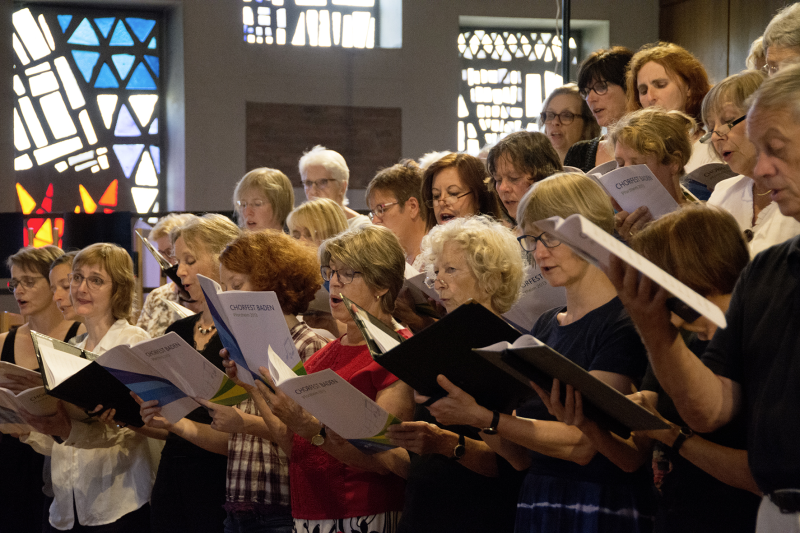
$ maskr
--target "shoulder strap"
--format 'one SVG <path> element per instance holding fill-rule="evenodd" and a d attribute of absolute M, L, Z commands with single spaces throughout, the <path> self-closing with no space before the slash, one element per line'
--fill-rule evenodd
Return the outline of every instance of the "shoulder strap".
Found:
<path fill-rule="evenodd" d="M 17 331 L 16 327 L 10 329 L 0 352 L 0 360 L 14 364 L 15 361 L 14 354 L 14 349 L 15 339 Z"/>
<path fill-rule="evenodd" d="M 80 322 L 76 321 L 72 323 L 72 324 L 68 330 L 68 331 L 64 339 L 64 342 L 69 342 L 69 340 L 76 336 L 78 331 L 81 324 Z"/>

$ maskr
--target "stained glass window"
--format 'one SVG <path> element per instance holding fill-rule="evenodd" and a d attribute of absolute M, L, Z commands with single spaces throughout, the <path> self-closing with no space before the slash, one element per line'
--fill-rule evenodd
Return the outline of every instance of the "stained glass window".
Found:
<path fill-rule="evenodd" d="M 156 212 L 164 196 L 160 122 L 163 128 L 162 68 L 161 47 L 163 40 L 161 14 L 117 9 L 98 10 L 27 5 L 13 14 L 15 64 L 13 84 L 16 95 L 14 125 L 16 194 L 23 214 L 30 215 L 25 226 L 35 229 L 33 242 L 29 243 L 26 231 L 24 243 L 39 246 L 53 243 L 53 228 L 58 228 L 59 240 L 65 229 L 62 213 L 109 213 L 120 210 L 141 213 Z"/>
<path fill-rule="evenodd" d="M 400 0 L 236 0 L 241 4 L 244 41 L 251 44 L 354 48 L 371 49 L 376 47 L 397 48 L 401 39 Z M 382 11 L 386 11 L 386 20 L 382 21 Z"/>
<path fill-rule="evenodd" d="M 483 145 L 495 143 L 502 134 L 525 129 L 537 131 L 536 121 L 545 98 L 554 89 L 562 85 L 562 75 L 555 73 L 560 67 L 562 49 L 560 38 L 552 32 L 488 29 L 461 29 L 457 43 L 462 66 L 458 106 L 458 150 L 478 155 Z M 578 36 L 570 38 L 569 43 L 573 65 L 577 65 Z"/>

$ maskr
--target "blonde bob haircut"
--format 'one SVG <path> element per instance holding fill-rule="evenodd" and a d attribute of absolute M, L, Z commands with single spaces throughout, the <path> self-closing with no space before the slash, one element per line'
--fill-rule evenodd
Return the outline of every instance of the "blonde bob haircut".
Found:
<path fill-rule="evenodd" d="M 511 231 L 500 223 L 488 217 L 482 216 L 456 218 L 443 225 L 436 226 L 423 239 L 421 246 L 429 277 L 433 278 L 433 264 L 442 255 L 445 244 L 451 243 L 459 247 L 464 254 L 468 267 L 478 280 L 478 287 L 490 295 L 492 309 L 501 314 L 508 312 L 518 299 L 524 274 L 524 262 L 517 242 Z"/>
<path fill-rule="evenodd" d="M 159 239 L 165 236 L 169 237 L 173 230 L 185 224 L 197 216 L 189 213 L 179 214 L 171 213 L 159 219 L 157 223 L 153 226 L 147 238 L 152 241 Z"/>
<path fill-rule="evenodd" d="M 667 165 L 678 163 L 678 171 L 681 175 L 692 154 L 692 143 L 691 138 L 698 124 L 688 115 L 679 111 L 665 111 L 656 107 L 650 107 L 627 114 L 609 129 L 609 139 L 614 147 L 619 143 L 645 156 L 654 155 L 661 164 Z"/>
<path fill-rule="evenodd" d="M 614 211 L 609 197 L 603 188 L 586 175 L 579 173 L 559 173 L 534 184 L 521 199 L 518 208 L 518 217 L 520 226 L 530 226 L 541 220 L 555 216 L 566 218 L 574 214 L 580 214 L 610 234 L 614 232 Z"/>
<path fill-rule="evenodd" d="M 73 274 L 83 266 L 101 266 L 112 280 L 111 312 L 115 320 L 124 319 L 130 322 L 134 300 L 134 288 L 135 282 L 132 259 L 126 250 L 116 244 L 108 243 L 95 243 L 79 251 L 73 260 L 72 269 Z"/>
<path fill-rule="evenodd" d="M 226 246 L 241 235 L 241 229 L 228 218 L 219 214 L 210 213 L 193 219 L 172 231 L 171 238 L 173 246 L 179 237 L 183 237 L 186 246 L 196 254 L 203 251 L 211 255 L 215 263 L 219 264 L 219 255 Z"/>
<path fill-rule="evenodd" d="M 293 207 L 295 201 L 293 188 L 289 179 L 284 173 L 276 169 L 262 167 L 250 171 L 241 178 L 234 189 L 233 200 L 234 207 L 241 224 L 243 220 L 237 203 L 245 193 L 251 190 L 262 192 L 272 207 L 274 220 L 282 227 L 285 223 L 286 219 Z"/>
<path fill-rule="evenodd" d="M 748 99 L 759 88 L 766 78 L 766 74 L 759 70 L 745 70 L 726 78 L 713 87 L 705 97 L 702 104 L 702 114 L 703 122 L 708 126 L 711 115 L 721 115 L 724 104 L 731 103 L 742 113 L 746 114 L 749 110 L 750 103 Z"/>
<path fill-rule="evenodd" d="M 324 241 L 319 248 L 319 258 L 321 266 L 328 266 L 332 259 L 360 272 L 367 286 L 374 291 L 386 289 L 387 293 L 380 299 L 381 309 L 386 313 L 390 314 L 394 311 L 396 298 L 404 284 L 405 260 L 405 253 L 394 233 L 382 226 L 371 225 L 363 228 L 347 231 Z"/>
<path fill-rule="evenodd" d="M 347 220 L 341 206 L 336 202 L 327 198 L 318 198 L 302 204 L 288 215 L 287 225 L 292 233 L 300 227 L 307 228 L 318 246 L 326 239 L 330 238 L 348 229 Z"/>
<path fill-rule="evenodd" d="M 10 270 L 12 266 L 32 272 L 37 272 L 47 279 L 48 277 L 51 264 L 64 254 L 62 249 L 53 245 L 48 245 L 43 247 L 37 248 L 30 246 L 19 249 L 19 251 L 9 257 L 6 261 L 7 268 Z"/>

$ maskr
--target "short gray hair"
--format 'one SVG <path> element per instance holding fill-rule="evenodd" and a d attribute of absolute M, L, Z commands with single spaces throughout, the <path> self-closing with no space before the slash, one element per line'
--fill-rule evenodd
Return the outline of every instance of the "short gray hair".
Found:
<path fill-rule="evenodd" d="M 782 9 L 772 18 L 765 31 L 763 37 L 763 44 L 765 48 L 773 46 L 800 48 L 800 3 L 795 3 Z"/>
<path fill-rule="evenodd" d="M 465 254 L 467 265 L 478 280 L 478 287 L 490 294 L 492 309 L 502 314 L 508 312 L 518 299 L 524 271 L 524 264 L 520 247 L 511 231 L 500 223 L 488 217 L 481 216 L 455 218 L 446 224 L 436 226 L 422 240 L 421 251 L 428 270 L 429 277 L 433 277 L 433 264 L 441 256 L 445 243 L 455 243 Z"/>
<path fill-rule="evenodd" d="M 749 70 L 759 70 L 758 62 L 764 62 L 766 53 L 762 35 L 752 42 L 750 48 L 749 53 L 746 59 L 746 68 Z"/>
<path fill-rule="evenodd" d="M 299 171 L 302 177 L 306 176 L 308 166 L 323 166 L 333 179 L 341 182 L 349 181 L 349 169 L 343 156 L 335 151 L 326 149 L 323 145 L 316 145 L 309 151 L 305 152 L 299 161 Z"/>
<path fill-rule="evenodd" d="M 800 121 L 800 64 L 792 64 L 782 69 L 772 77 L 768 78 L 752 96 L 750 102 L 751 110 L 768 111 L 772 112 L 790 109 L 795 121 Z"/>

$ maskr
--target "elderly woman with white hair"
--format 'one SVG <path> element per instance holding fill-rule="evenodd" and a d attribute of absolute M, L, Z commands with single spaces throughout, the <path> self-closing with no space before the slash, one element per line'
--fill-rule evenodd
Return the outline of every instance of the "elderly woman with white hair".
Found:
<path fill-rule="evenodd" d="M 784 64 L 800 61 L 800 3 L 794 3 L 779 11 L 768 24 L 763 35 L 763 47 L 765 51 L 766 64 L 763 68 L 768 75 L 774 75 Z"/>
<path fill-rule="evenodd" d="M 450 427 L 437 423 L 425 407 L 416 406 L 415 421 L 389 427 L 388 434 L 393 443 L 410 451 L 411 461 L 405 495 L 405 506 L 397 532 L 435 531 L 439 533 L 500 532 L 513 530 L 516 496 L 521 478 L 506 460 L 499 456 L 483 441 L 476 429 L 464 426 Z M 422 252 L 429 267 L 429 276 L 449 313 L 468 300 L 479 302 L 498 316 L 508 311 L 518 298 L 523 275 L 523 261 L 512 231 L 486 216 L 457 218 L 446 225 L 437 225 L 423 241 Z"/>
<path fill-rule="evenodd" d="M 250 171 L 241 178 L 235 188 L 233 196 L 234 207 L 238 217 L 240 228 L 251 231 L 257 231 L 268 229 L 279 231 L 283 231 L 286 220 L 294 205 L 294 192 L 290 181 L 284 173 L 276 169 L 262 167 Z"/>
<path fill-rule="evenodd" d="M 299 162 L 299 169 L 304 190 L 308 200 L 319 198 L 328 198 L 339 204 L 343 209 L 350 229 L 368 226 L 372 223 L 369 218 L 347 207 L 346 195 L 350 173 L 349 169 L 343 156 L 335 151 L 327 149 L 323 146 L 317 145 L 309 151 L 304 153 Z"/>

